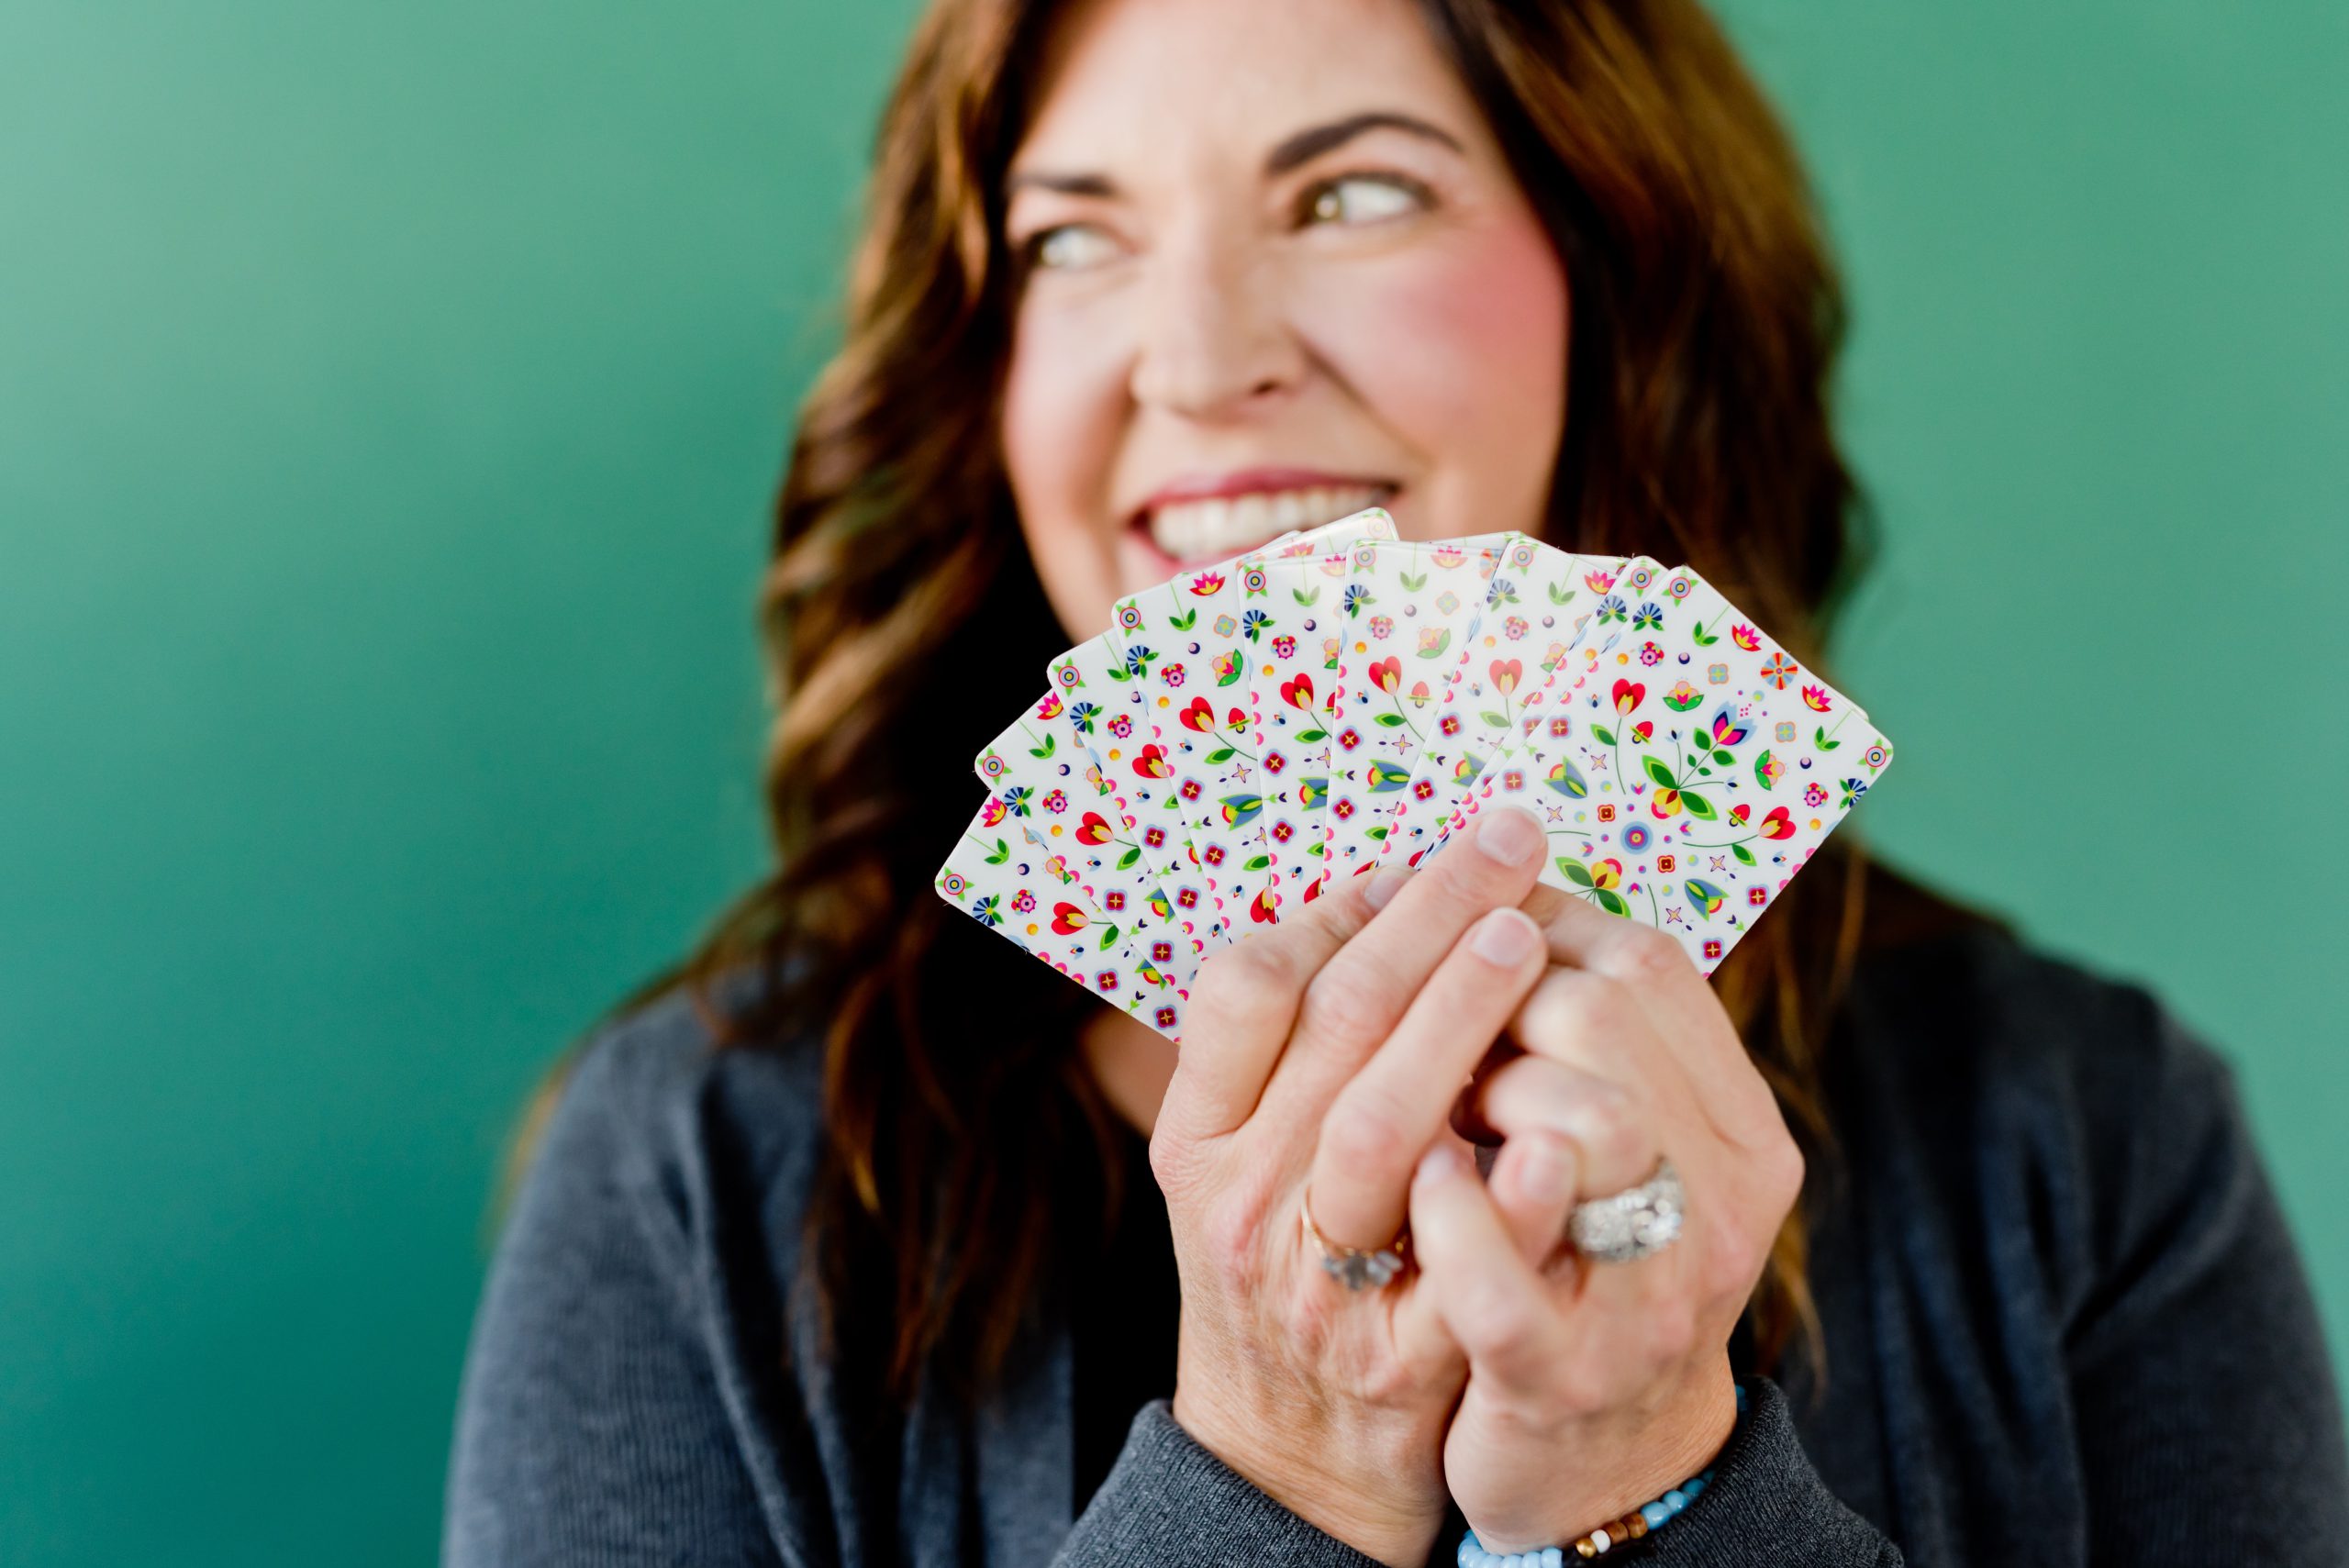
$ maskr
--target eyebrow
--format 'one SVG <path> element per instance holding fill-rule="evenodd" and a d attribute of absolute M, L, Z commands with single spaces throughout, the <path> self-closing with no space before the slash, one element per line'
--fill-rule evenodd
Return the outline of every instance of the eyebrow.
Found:
<path fill-rule="evenodd" d="M 1457 139 L 1436 125 L 1400 111 L 1371 110 L 1301 130 L 1280 141 L 1265 158 L 1264 173 L 1269 178 L 1280 176 L 1374 128 L 1391 128 L 1439 143 L 1457 152 L 1465 151 Z M 1108 176 L 1094 172 L 1061 173 L 1045 171 L 1028 171 L 1010 174 L 1005 183 L 1006 197 L 1023 188 L 1040 188 L 1076 196 L 1112 197 L 1119 189 Z"/>

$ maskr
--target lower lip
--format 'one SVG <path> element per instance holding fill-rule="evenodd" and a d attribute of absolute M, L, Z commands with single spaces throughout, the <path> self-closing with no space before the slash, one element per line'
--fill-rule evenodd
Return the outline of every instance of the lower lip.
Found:
<path fill-rule="evenodd" d="M 1150 531 L 1148 518 L 1146 515 L 1131 524 L 1127 531 L 1132 546 L 1154 574 L 1153 582 L 1181 572 L 1233 559 L 1249 551 L 1245 550 L 1187 561 L 1174 559 L 1158 546 Z M 1391 508 L 1400 493 L 1400 486 L 1387 487 L 1377 499 L 1368 505 Z M 1276 531 L 1252 550 L 1280 535 Z M 1333 517 L 1323 523 L 1339 520 Z"/>

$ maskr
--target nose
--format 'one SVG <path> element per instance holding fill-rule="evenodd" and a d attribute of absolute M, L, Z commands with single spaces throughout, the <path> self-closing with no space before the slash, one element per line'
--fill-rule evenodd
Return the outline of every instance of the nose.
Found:
<path fill-rule="evenodd" d="M 1230 417 L 1297 384 L 1305 356 L 1283 317 L 1274 270 L 1244 241 L 1195 233 L 1160 247 L 1151 259 L 1138 346 L 1129 385 L 1136 404 L 1204 419 Z"/>

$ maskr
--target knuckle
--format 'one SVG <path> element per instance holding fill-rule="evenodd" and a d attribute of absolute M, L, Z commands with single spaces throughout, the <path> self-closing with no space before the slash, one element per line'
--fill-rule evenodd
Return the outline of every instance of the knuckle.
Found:
<path fill-rule="evenodd" d="M 1325 1117 L 1322 1131 L 1323 1148 L 1333 1168 L 1351 1178 L 1374 1174 L 1401 1163 L 1410 1153 L 1406 1119 L 1400 1110 L 1380 1097 L 1360 1093 L 1341 1095 Z"/>
<path fill-rule="evenodd" d="M 1458 1307 L 1458 1332 L 1465 1347 L 1475 1354 L 1487 1360 L 1513 1361 L 1530 1348 L 1539 1327 L 1525 1297 L 1516 1293 L 1479 1290 Z"/>
<path fill-rule="evenodd" d="M 1687 956 L 1677 940 L 1660 928 L 1627 923 L 1622 932 L 1617 971 L 1628 983 L 1642 984 L 1659 981 L 1687 966 Z"/>
<path fill-rule="evenodd" d="M 1289 962 L 1278 945 L 1268 940 L 1235 944 L 1220 951 L 1201 965 L 1195 981 L 1196 1002 L 1220 1018 L 1246 1018 L 1261 1010 L 1293 985 Z"/>
<path fill-rule="evenodd" d="M 1260 1269 L 1258 1217 L 1244 1207 L 1231 1202 L 1211 1205 L 1200 1218 L 1195 1236 L 1202 1260 L 1214 1276 L 1244 1291 L 1252 1288 Z"/>
<path fill-rule="evenodd" d="M 1341 1039 L 1373 1038 L 1386 1033 L 1399 1012 L 1383 988 L 1350 973 L 1326 968 L 1306 988 L 1300 1017 L 1308 1031 Z"/>

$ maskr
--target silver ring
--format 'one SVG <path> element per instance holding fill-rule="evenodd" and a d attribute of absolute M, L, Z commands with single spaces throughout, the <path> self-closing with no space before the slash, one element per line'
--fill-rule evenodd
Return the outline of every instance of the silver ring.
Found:
<path fill-rule="evenodd" d="M 1640 1184 L 1609 1195 L 1578 1203 L 1571 1212 L 1567 1232 L 1577 1251 L 1597 1261 L 1612 1262 L 1636 1261 L 1665 1249 L 1680 1237 L 1685 1211 L 1685 1190 L 1668 1157 L 1662 1157 L 1653 1176 Z"/>
<path fill-rule="evenodd" d="M 1384 1287 L 1400 1272 L 1406 1261 L 1408 1242 L 1408 1226 L 1383 1249 L 1357 1249 L 1326 1240 L 1318 1229 L 1309 1210 L 1309 1183 L 1300 1198 L 1300 1214 L 1304 1233 L 1317 1253 L 1322 1268 L 1350 1292 Z"/>

